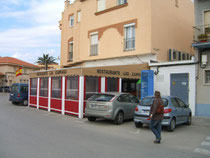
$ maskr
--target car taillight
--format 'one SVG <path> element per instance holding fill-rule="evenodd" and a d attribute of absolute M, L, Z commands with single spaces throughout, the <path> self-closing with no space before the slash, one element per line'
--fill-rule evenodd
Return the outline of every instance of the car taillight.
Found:
<path fill-rule="evenodd" d="M 172 110 L 173 109 L 164 109 L 164 113 L 170 113 Z"/>
<path fill-rule="evenodd" d="M 20 93 L 19 94 L 18 92 L 17 97 L 20 97 Z"/>
<path fill-rule="evenodd" d="M 137 108 L 136 106 L 135 111 L 138 111 L 138 107 Z"/>

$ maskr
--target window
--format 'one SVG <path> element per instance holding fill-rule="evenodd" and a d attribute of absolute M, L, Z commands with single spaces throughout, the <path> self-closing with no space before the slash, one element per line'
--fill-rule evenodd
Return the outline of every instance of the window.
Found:
<path fill-rule="evenodd" d="M 69 23 L 70 27 L 72 27 L 74 26 L 74 15 L 71 15 L 70 18 L 70 25 Z"/>
<path fill-rule="evenodd" d="M 61 98 L 61 77 L 53 77 L 52 80 L 52 98 Z"/>
<path fill-rule="evenodd" d="M 41 82 L 40 91 L 40 96 L 44 97 L 48 97 L 48 78 L 41 78 Z"/>
<path fill-rule="evenodd" d="M 175 98 L 171 98 L 171 101 L 174 106 L 175 107 L 179 107 L 179 105 L 176 99 Z"/>
<path fill-rule="evenodd" d="M 116 78 L 107 78 L 107 92 L 118 92 L 118 79 Z"/>
<path fill-rule="evenodd" d="M 205 70 L 205 84 L 210 84 L 210 70 Z"/>
<path fill-rule="evenodd" d="M 28 93 L 28 86 L 21 86 L 20 88 L 20 92 L 23 93 Z"/>
<path fill-rule="evenodd" d="M 175 5 L 178 9 L 179 5 L 178 0 L 175 0 Z"/>
<path fill-rule="evenodd" d="M 128 3 L 127 2 L 127 0 L 117 0 L 117 4 L 120 5 Z"/>
<path fill-rule="evenodd" d="M 67 77 L 67 93 L 66 97 L 67 99 L 78 100 L 78 76 L 69 76 L 71 77 Z"/>
<path fill-rule="evenodd" d="M 129 96 L 132 103 L 139 103 L 139 100 L 134 96 L 130 94 Z"/>
<path fill-rule="evenodd" d="M 98 33 L 94 33 L 96 34 L 92 34 L 91 37 L 91 41 L 90 52 L 90 56 L 97 56 L 98 54 Z"/>
<path fill-rule="evenodd" d="M 204 14 L 204 22 L 205 32 L 206 34 L 210 34 L 210 9 L 209 11 L 205 11 Z"/>
<path fill-rule="evenodd" d="M 135 24 L 130 24 L 125 26 L 124 25 L 125 35 L 125 39 L 124 46 L 125 48 L 123 49 L 128 50 L 134 50 L 135 48 Z"/>
<path fill-rule="evenodd" d="M 86 77 L 86 95 L 85 96 L 86 100 L 93 95 L 97 93 L 98 93 L 98 88 L 99 90 L 98 85 L 98 79 L 99 81 L 98 77 Z"/>
<path fill-rule="evenodd" d="M 98 11 L 102 11 L 106 9 L 106 0 L 98 0 Z"/>
<path fill-rule="evenodd" d="M 81 20 L 81 11 L 78 11 L 77 14 L 77 22 L 79 23 Z"/>
<path fill-rule="evenodd" d="M 122 94 L 124 95 L 119 96 L 118 101 L 121 102 L 125 102 L 130 103 L 131 102 L 129 96 L 126 94 Z"/>
<path fill-rule="evenodd" d="M 176 98 L 176 99 L 178 103 L 181 108 L 185 108 L 186 106 L 184 102 L 178 98 Z"/>
<path fill-rule="evenodd" d="M 73 61 L 73 42 L 69 42 L 69 61 Z"/>
<path fill-rule="evenodd" d="M 37 93 L 37 79 L 35 78 L 33 79 L 31 79 L 31 86 L 30 91 L 30 95 L 35 95 L 36 97 Z"/>

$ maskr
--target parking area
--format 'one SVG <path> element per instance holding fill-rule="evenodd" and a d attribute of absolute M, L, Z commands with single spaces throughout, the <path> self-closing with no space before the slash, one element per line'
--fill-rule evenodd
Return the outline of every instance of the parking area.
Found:
<path fill-rule="evenodd" d="M 142 128 L 136 128 L 133 121 L 127 121 L 120 125 L 116 125 L 109 121 L 101 119 L 94 122 L 90 122 L 86 119 L 79 119 L 75 117 L 49 112 L 23 106 L 13 105 L 8 101 L 9 95 L 7 94 L 0 93 L 0 109 L 0 122 L 1 126 L 0 131 L 0 152 L 2 157 L 7 158 L 26 158 L 31 157 L 36 158 L 43 157 L 47 158 L 68 157 L 77 158 L 85 157 L 89 158 L 108 157 L 118 157 L 125 158 L 129 157 L 133 158 L 142 157 L 147 158 L 155 157 L 160 158 L 164 157 L 173 158 L 182 157 L 201 158 L 208 158 L 210 155 L 210 118 L 205 118 L 193 117 L 193 121 L 191 126 L 186 126 L 184 125 L 178 126 L 174 132 L 169 132 L 165 129 L 163 129 L 162 136 L 163 139 L 161 144 L 153 144 L 154 137 L 147 125 Z"/>

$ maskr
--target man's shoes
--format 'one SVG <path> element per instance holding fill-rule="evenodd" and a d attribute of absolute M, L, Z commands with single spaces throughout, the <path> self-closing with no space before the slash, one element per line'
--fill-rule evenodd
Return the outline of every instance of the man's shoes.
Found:
<path fill-rule="evenodd" d="M 161 138 L 159 138 L 155 140 L 154 141 L 155 144 L 160 144 Z"/>

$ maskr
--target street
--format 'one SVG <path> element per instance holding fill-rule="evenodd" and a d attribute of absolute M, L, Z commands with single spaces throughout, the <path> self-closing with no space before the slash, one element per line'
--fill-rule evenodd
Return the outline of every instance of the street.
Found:
<path fill-rule="evenodd" d="M 12 105 L 8 100 L 9 94 L 0 93 L 0 158 L 154 158 L 152 157 L 159 158 L 210 158 L 210 119 L 206 118 L 193 117 L 193 121 L 191 126 L 182 125 L 177 127 L 174 132 L 168 132 L 163 127 L 162 136 L 162 140 L 161 144 L 153 144 L 154 136 L 147 126 L 137 129 L 134 125 L 133 121 L 126 121 L 121 125 L 114 125 L 111 121 L 101 120 L 94 122 L 88 122 L 87 119 L 79 119 L 75 117 L 60 114 L 52 112 L 48 112 L 43 110 L 39 110 L 20 105 Z"/>

